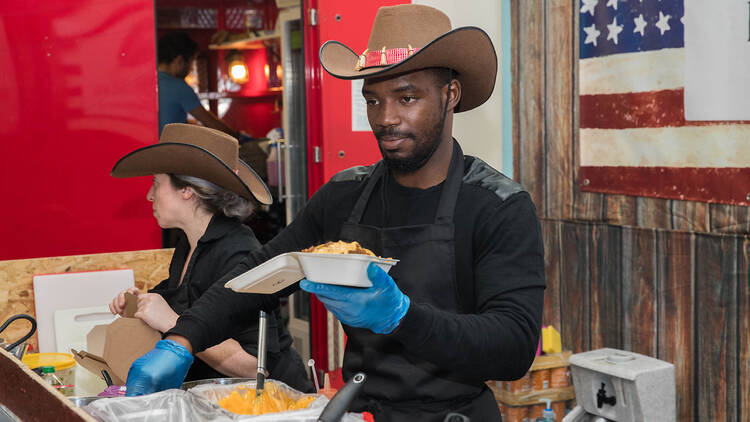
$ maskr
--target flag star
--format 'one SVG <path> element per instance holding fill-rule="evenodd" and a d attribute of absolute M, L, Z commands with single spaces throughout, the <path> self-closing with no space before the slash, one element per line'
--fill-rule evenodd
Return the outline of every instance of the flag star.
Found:
<path fill-rule="evenodd" d="M 608 0 L 606 6 L 606 7 L 610 7 L 611 6 L 616 10 L 617 10 L 618 0 Z"/>
<path fill-rule="evenodd" d="M 647 24 L 641 13 L 637 18 L 634 19 L 635 27 L 635 28 L 632 33 L 639 32 L 643 37 L 644 35 L 644 30 Z"/>
<path fill-rule="evenodd" d="M 614 17 L 612 23 L 607 25 L 608 33 L 607 40 L 613 39 L 615 44 L 617 45 L 618 43 L 618 37 L 619 33 L 623 30 L 624 25 L 617 25 L 617 22 L 616 17 Z"/>
<path fill-rule="evenodd" d="M 582 6 L 580 10 L 581 15 L 582 14 L 586 14 L 584 13 L 589 12 L 591 16 L 594 16 L 594 10 L 597 5 L 599 0 L 582 0 L 583 5 Z"/>
<path fill-rule="evenodd" d="M 596 46 L 597 46 L 597 39 L 601 33 L 599 30 L 598 31 L 593 23 L 592 25 L 588 27 L 584 27 L 584 31 L 586 34 L 586 38 L 583 45 L 587 44 L 592 43 Z"/>
<path fill-rule="evenodd" d="M 655 25 L 656 27 L 660 29 L 661 35 L 662 35 L 667 31 L 671 29 L 668 23 L 669 18 L 670 19 L 671 15 L 664 15 L 660 10 L 659 15 L 659 19 Z"/>

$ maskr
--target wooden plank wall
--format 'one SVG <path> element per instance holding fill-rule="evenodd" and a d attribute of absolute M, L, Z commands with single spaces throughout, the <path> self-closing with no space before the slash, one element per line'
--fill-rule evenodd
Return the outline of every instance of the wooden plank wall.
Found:
<path fill-rule="evenodd" d="M 544 322 L 560 328 L 565 347 L 577 352 L 604 347 L 632 350 L 676 364 L 678 421 L 750 421 L 750 248 L 750 207 L 582 192 L 579 178 L 578 37 L 579 0 L 512 0 L 512 34 L 514 176 L 530 192 L 542 220 L 548 285 L 545 296 Z"/>
<path fill-rule="evenodd" d="M 750 327 L 749 256 L 750 239 L 746 236 L 680 232 L 671 230 L 627 227 L 594 222 L 574 222 L 543 218 L 542 222 L 547 260 L 547 284 L 544 323 L 560 327 L 564 346 L 576 352 L 608 347 L 633 351 L 675 363 L 678 413 L 678 421 L 730 421 L 747 420 L 750 402 L 750 384 L 747 379 L 750 369 L 748 331 Z"/>
<path fill-rule="evenodd" d="M 149 289 L 168 276 L 169 265 L 174 249 L 158 249 L 135 251 L 26 259 L 0 261 L 0 324 L 15 314 L 28 314 L 35 317 L 35 308 L 33 282 L 33 275 L 45 274 L 131 268 L 134 272 L 135 286 L 144 291 Z M 25 321 L 11 323 L 1 335 L 11 343 L 28 332 L 29 323 Z M 29 341 L 37 351 L 38 349 L 37 337 L 35 333 Z"/>

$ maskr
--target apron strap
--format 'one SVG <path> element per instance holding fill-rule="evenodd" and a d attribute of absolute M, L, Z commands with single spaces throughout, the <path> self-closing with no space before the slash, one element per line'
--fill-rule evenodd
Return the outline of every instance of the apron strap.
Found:
<path fill-rule="evenodd" d="M 464 158 L 462 150 L 454 138 L 453 143 L 453 151 L 448 173 L 445 182 L 436 214 L 436 223 L 452 223 L 458 195 L 463 180 L 464 170 Z"/>
<path fill-rule="evenodd" d="M 436 214 L 436 223 L 449 223 L 453 221 L 453 217 L 458 196 L 462 182 L 464 173 L 464 158 L 462 150 L 457 142 L 454 138 L 453 143 L 453 151 L 448 173 L 438 207 Z M 371 194 L 377 183 L 383 176 L 385 167 L 381 159 L 376 165 L 365 188 L 359 197 L 347 221 L 348 223 L 355 224 L 360 223 Z"/>
<path fill-rule="evenodd" d="M 365 188 L 355 204 L 353 209 L 348 218 L 347 222 L 351 224 L 358 224 L 361 220 L 370 197 L 373 190 L 378 181 L 382 176 L 384 172 L 384 165 L 382 160 L 376 164 Z"/>

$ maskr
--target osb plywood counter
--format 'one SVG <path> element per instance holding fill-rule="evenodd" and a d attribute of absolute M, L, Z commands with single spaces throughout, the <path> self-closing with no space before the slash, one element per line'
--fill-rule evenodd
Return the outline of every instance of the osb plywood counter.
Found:
<path fill-rule="evenodd" d="M 149 250 L 40 258 L 0 261 L 0 324 L 15 314 L 28 314 L 35 317 L 35 308 L 33 284 L 33 275 L 42 274 L 131 268 L 134 273 L 136 287 L 144 291 L 152 287 L 162 280 L 168 277 L 168 268 L 174 249 L 155 249 Z M 14 341 L 28 332 L 29 322 L 13 322 L 0 336 L 9 341 Z M 38 351 L 37 334 L 28 340 L 33 346 Z"/>
<path fill-rule="evenodd" d="M 50 386 L 40 377 L 32 372 L 28 367 L 0 348 L 0 400 L 0 404 L 4 405 L 16 416 L 22 420 L 31 422 L 35 421 L 84 422 L 97 422 L 94 418 L 75 406 L 60 393 Z"/>

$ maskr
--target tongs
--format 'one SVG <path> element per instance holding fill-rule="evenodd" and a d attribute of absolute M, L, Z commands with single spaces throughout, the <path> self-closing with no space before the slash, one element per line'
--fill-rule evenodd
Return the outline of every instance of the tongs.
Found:
<path fill-rule="evenodd" d="M 9 345 L 4 347 L 6 351 L 12 352 L 14 348 L 25 341 L 29 338 L 34 334 L 36 330 L 37 324 L 35 319 L 29 315 L 23 314 L 18 314 L 10 318 L 0 326 L 0 332 L 4 331 L 12 322 L 18 319 L 26 319 L 31 323 L 31 327 L 28 333 L 18 340 L 14 342 Z M 26 348 L 22 348 L 24 353 Z M 18 358 L 21 359 L 22 356 Z"/>
<path fill-rule="evenodd" d="M 267 313 L 261 310 L 259 318 L 258 356 L 257 363 L 256 390 L 256 397 L 260 397 L 263 391 L 265 380 L 268 374 L 266 367 L 266 343 L 267 321 L 268 317 Z"/>

